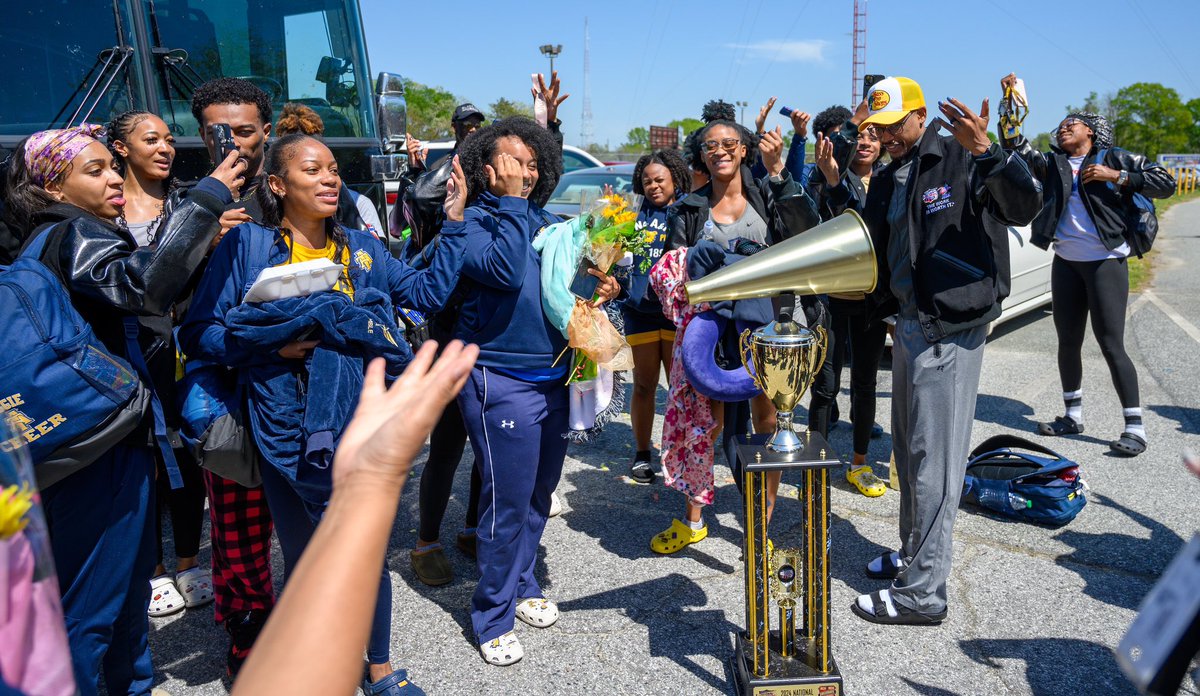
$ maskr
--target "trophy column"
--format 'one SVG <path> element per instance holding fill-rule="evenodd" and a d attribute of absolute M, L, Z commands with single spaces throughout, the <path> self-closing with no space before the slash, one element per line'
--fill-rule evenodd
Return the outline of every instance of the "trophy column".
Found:
<path fill-rule="evenodd" d="M 744 516 L 745 523 L 744 562 L 746 597 L 746 631 L 736 635 L 733 664 L 737 693 L 749 696 L 767 688 L 779 695 L 840 696 L 843 681 L 831 652 L 829 608 L 829 467 L 841 465 L 827 442 L 817 433 L 800 438 L 806 445 L 798 451 L 783 454 L 766 448 L 767 435 L 743 437 L 737 451 L 743 472 Z M 803 507 L 801 549 L 769 548 L 766 515 L 766 473 L 785 470 L 798 470 L 802 475 L 799 499 Z M 771 604 L 773 600 L 777 609 L 777 626 L 771 626 Z"/>

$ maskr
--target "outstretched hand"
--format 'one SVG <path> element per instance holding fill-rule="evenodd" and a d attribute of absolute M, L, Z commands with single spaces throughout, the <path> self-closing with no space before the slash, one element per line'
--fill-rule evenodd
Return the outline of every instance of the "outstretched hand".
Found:
<path fill-rule="evenodd" d="M 557 71 L 552 71 L 549 87 L 546 83 L 544 75 L 540 73 L 537 76 L 537 89 L 531 88 L 531 94 L 536 100 L 540 95 L 546 104 L 548 124 L 558 120 L 556 115 L 558 107 L 569 97 L 569 93 L 559 96 L 561 85 Z"/>
<path fill-rule="evenodd" d="M 978 116 L 963 103 L 954 97 L 945 102 L 938 101 L 939 108 L 944 117 L 938 119 L 963 147 L 975 155 L 982 155 L 991 145 L 987 130 L 989 115 L 989 101 L 985 97 Z"/>
<path fill-rule="evenodd" d="M 404 485 L 415 455 L 419 452 L 444 409 L 461 390 L 478 356 L 479 347 L 451 341 L 435 362 L 437 343 L 427 340 L 403 373 L 390 388 L 385 388 L 385 364 L 383 359 L 375 359 L 368 365 L 358 406 L 337 448 L 333 468 L 335 489 L 352 479 L 360 479 L 371 485 Z"/>
<path fill-rule="evenodd" d="M 811 117 L 810 113 L 797 110 L 793 110 L 789 117 L 791 121 L 793 129 L 797 138 L 802 139 L 806 139 L 808 134 L 808 128 Z"/>
<path fill-rule="evenodd" d="M 826 185 L 833 186 L 838 182 L 840 173 L 838 165 L 834 157 L 834 147 L 831 139 L 818 132 L 815 145 L 815 162 L 824 177 Z"/>
<path fill-rule="evenodd" d="M 776 97 L 772 96 L 768 100 L 760 109 L 759 113 L 755 120 L 756 129 L 755 132 L 759 134 L 764 133 L 764 128 L 766 120 L 776 101 Z"/>

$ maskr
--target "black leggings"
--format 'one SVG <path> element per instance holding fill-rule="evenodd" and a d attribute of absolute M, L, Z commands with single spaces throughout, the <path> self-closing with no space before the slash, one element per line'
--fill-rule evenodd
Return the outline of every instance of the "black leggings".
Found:
<path fill-rule="evenodd" d="M 1086 262 L 1068 261 L 1057 256 L 1053 259 L 1051 280 L 1054 323 L 1058 339 L 1058 364 L 1064 393 L 1078 391 L 1082 384 L 1082 367 L 1081 352 L 1089 313 L 1094 335 L 1108 364 L 1112 380 L 1123 408 L 1133 408 L 1139 405 L 1138 380 L 1136 370 L 1125 349 L 1123 339 L 1128 298 L 1128 266 L 1125 258 Z"/>
<path fill-rule="evenodd" d="M 467 442 L 467 433 L 458 404 L 453 402 L 445 408 L 441 418 L 431 433 L 429 453 L 421 478 L 419 497 L 419 540 L 429 542 L 439 540 L 441 525 L 452 490 L 456 472 Z M 477 523 L 481 481 L 477 467 L 472 467 L 471 482 L 465 522 L 466 528 L 474 528 Z"/>
<path fill-rule="evenodd" d="M 196 556 L 199 550 L 204 514 L 205 488 L 200 468 L 186 449 L 173 449 L 184 484 L 180 489 L 172 490 L 165 466 L 160 455 L 155 451 L 156 471 L 156 514 L 157 562 L 163 564 L 162 519 L 164 508 L 169 508 L 175 547 L 175 558 L 187 558 Z"/>
<path fill-rule="evenodd" d="M 831 319 L 828 354 L 825 363 L 813 383 L 809 425 L 812 429 L 827 437 L 831 411 L 840 388 L 841 365 L 845 354 L 849 354 L 851 369 L 851 418 L 853 425 L 853 445 L 855 454 L 866 455 L 876 415 L 876 399 L 877 373 L 884 349 L 886 334 L 886 323 L 869 318 L 865 301 L 830 299 L 829 304 Z"/>

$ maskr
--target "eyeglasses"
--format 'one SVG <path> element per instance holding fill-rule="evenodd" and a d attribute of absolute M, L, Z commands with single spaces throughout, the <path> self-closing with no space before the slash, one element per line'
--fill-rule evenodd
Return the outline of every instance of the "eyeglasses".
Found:
<path fill-rule="evenodd" d="M 723 149 L 728 152 L 734 151 L 741 142 L 739 138 L 726 138 L 719 141 L 715 140 L 707 140 L 702 143 L 703 150 L 710 153 L 715 151 L 719 148 Z"/>
<path fill-rule="evenodd" d="M 1057 129 L 1058 132 L 1061 132 L 1069 130 L 1074 126 L 1083 122 L 1078 119 L 1074 118 L 1069 118 L 1060 123 Z"/>
<path fill-rule="evenodd" d="M 904 116 L 901 120 L 891 125 L 882 127 L 881 130 L 893 136 L 898 135 L 903 131 L 906 122 L 913 112 L 911 111 Z"/>

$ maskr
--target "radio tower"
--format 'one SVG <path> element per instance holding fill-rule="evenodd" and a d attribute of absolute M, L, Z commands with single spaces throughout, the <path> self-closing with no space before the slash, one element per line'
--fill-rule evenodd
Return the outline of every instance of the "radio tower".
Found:
<path fill-rule="evenodd" d="M 867 14 L 867 0 L 854 0 L 853 17 L 853 36 L 852 79 L 850 106 L 855 107 L 866 95 L 859 95 L 862 79 L 865 75 L 867 30 L 866 26 Z"/>
<path fill-rule="evenodd" d="M 587 18 L 585 16 L 585 34 L 583 88 L 583 97 L 580 138 L 580 147 L 585 148 L 592 143 L 593 134 L 592 121 L 592 114 L 590 102 L 590 38 Z"/>

